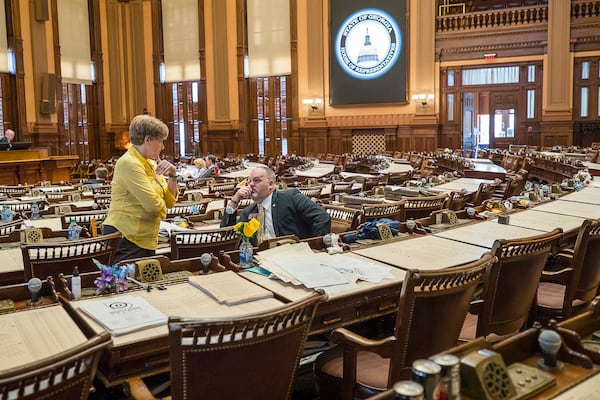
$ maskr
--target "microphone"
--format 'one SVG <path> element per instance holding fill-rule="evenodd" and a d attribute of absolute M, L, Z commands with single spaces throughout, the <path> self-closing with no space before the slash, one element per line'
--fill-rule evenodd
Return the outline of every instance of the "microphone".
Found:
<path fill-rule="evenodd" d="M 416 222 L 412 219 L 408 219 L 406 222 L 406 226 L 409 234 L 412 234 L 416 226 Z"/>
<path fill-rule="evenodd" d="M 557 359 L 558 352 L 562 344 L 562 339 L 559 333 L 553 330 L 546 329 L 542 329 L 538 337 L 538 343 L 542 351 L 543 359 L 540 359 L 538 363 L 539 367 L 545 370 L 558 370 L 563 368 L 563 364 Z"/>
<path fill-rule="evenodd" d="M 40 291 L 42 287 L 42 281 L 38 278 L 34 278 L 29 279 L 27 286 L 29 291 L 31 295 L 31 298 L 28 303 L 31 305 L 34 305 L 40 301 Z"/>
<path fill-rule="evenodd" d="M 208 273 L 210 269 L 210 265 L 212 260 L 212 256 L 208 253 L 203 253 L 200 258 L 200 260 L 203 266 L 202 271 L 203 274 L 208 274 Z"/>

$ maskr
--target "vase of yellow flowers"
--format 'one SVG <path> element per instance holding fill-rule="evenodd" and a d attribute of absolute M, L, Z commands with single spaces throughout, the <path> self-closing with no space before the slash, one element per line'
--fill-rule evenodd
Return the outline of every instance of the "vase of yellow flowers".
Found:
<path fill-rule="evenodd" d="M 247 222 L 239 222 L 234 226 L 234 230 L 241 236 L 241 243 L 239 248 L 239 252 L 240 264 L 241 268 L 247 268 L 252 265 L 253 257 L 253 246 L 250 240 L 256 233 L 260 225 L 259 221 L 255 218 L 253 218 Z"/>

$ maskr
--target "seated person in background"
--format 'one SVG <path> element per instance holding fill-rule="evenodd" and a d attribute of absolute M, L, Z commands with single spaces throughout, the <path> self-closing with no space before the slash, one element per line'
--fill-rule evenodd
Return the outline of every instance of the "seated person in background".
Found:
<path fill-rule="evenodd" d="M 216 166 L 217 160 L 216 156 L 210 154 L 206 156 L 205 161 L 206 166 L 204 170 L 196 177 L 199 178 L 209 178 L 219 174 L 219 170 L 218 172 L 218 167 Z"/>
<path fill-rule="evenodd" d="M 295 235 L 301 239 L 324 235 L 331 232 L 331 220 L 329 214 L 319 205 L 312 201 L 296 189 L 292 189 L 280 191 L 276 189 L 274 171 L 266 166 L 254 167 L 249 176 L 249 185 L 241 187 L 230 199 L 221 222 L 221 227 L 230 226 L 238 222 L 236 217 L 238 205 L 241 199 L 252 198 L 256 204 L 248 206 L 241 212 L 239 220 L 245 222 L 254 217 L 258 219 L 259 203 L 264 209 L 264 227 L 258 230 L 262 232 L 262 240 L 287 235 Z"/>
<path fill-rule="evenodd" d="M 108 176 L 108 169 L 102 164 L 100 164 L 95 170 L 95 179 L 90 179 L 85 182 L 85 183 L 90 189 L 94 186 L 98 185 L 102 185 L 106 183 L 106 180 Z"/>
<path fill-rule="evenodd" d="M 8 128 L 5 132 L 3 137 L 1 139 L 0 137 L 0 142 L 7 143 L 9 144 L 9 148 L 12 147 L 11 144 L 15 137 L 15 133 L 13 130 L 9 129 Z"/>
<path fill-rule="evenodd" d="M 193 160 L 193 165 L 194 163 L 195 169 L 191 174 L 191 178 L 199 178 L 206 170 L 206 163 L 203 158 L 199 157 Z"/>

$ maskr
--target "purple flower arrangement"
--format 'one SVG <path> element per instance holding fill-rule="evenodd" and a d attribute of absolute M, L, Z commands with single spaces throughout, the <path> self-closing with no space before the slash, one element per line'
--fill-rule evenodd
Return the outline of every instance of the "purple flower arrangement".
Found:
<path fill-rule="evenodd" d="M 118 293 L 127 290 L 127 278 L 135 269 L 135 264 L 114 265 L 110 266 L 102 264 L 97 259 L 92 259 L 94 263 L 101 271 L 101 276 L 93 281 L 97 288 L 96 293 L 97 295 L 109 293 Z"/>

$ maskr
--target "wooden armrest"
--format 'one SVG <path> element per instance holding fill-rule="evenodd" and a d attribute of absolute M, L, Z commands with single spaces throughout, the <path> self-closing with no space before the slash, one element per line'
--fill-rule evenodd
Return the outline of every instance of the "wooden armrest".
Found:
<path fill-rule="evenodd" d="M 362 351 L 369 351 L 377 354 L 385 358 L 391 357 L 392 346 L 396 339 L 396 338 L 392 336 L 378 340 L 371 340 L 344 328 L 338 328 L 332 332 L 331 337 L 332 342 L 341 344 L 346 349 L 351 349 L 355 352 Z"/>
<path fill-rule="evenodd" d="M 482 312 L 483 308 L 484 301 L 481 299 L 475 299 L 477 300 L 472 300 L 469 307 L 469 313 L 473 315 L 478 315 Z"/>
<path fill-rule="evenodd" d="M 560 283 L 565 284 L 574 270 L 570 268 L 564 268 L 560 270 L 556 271 L 542 271 L 541 282 Z"/>

